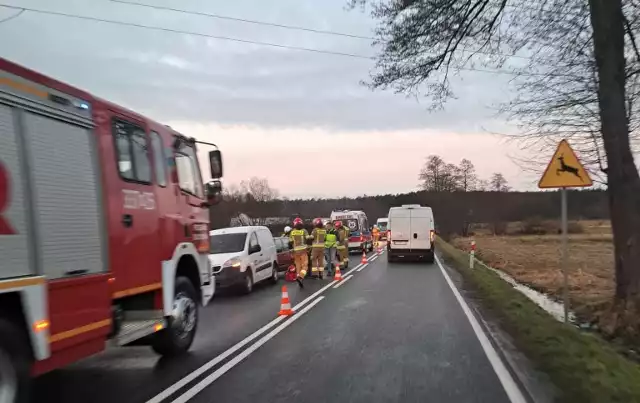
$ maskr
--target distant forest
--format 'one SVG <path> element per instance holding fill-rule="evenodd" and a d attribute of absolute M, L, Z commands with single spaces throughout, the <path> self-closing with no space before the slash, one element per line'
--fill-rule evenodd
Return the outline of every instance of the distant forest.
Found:
<path fill-rule="evenodd" d="M 430 156 L 419 174 L 420 186 L 425 190 L 407 193 L 356 197 L 358 198 L 294 199 L 280 198 L 278 191 L 270 187 L 267 179 L 255 177 L 236 185 L 225 188 L 223 201 L 211 209 L 212 228 L 228 227 L 232 219 L 242 213 L 260 222 L 269 217 L 293 218 L 297 216 L 304 218 L 327 217 L 333 209 L 356 209 L 365 211 L 372 225 L 378 217 L 386 217 L 390 207 L 405 204 L 419 204 L 432 207 L 439 231 L 442 235 L 463 234 L 470 223 L 488 223 L 498 227 L 502 223 L 525 220 L 530 218 L 557 219 L 560 213 L 560 193 L 556 191 L 534 192 L 512 192 L 501 174 L 496 173 L 487 181 L 479 180 L 475 175 L 473 164 L 464 159 L 459 166 L 448 164 L 437 156 Z M 604 190 L 575 190 L 568 193 L 569 219 L 609 219 L 607 194 Z M 273 223 L 270 227 L 275 231 L 280 231 L 285 224 Z"/>

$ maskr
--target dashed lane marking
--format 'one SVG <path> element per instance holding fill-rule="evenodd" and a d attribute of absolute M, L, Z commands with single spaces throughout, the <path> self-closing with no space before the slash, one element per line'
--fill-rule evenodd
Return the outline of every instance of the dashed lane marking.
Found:
<path fill-rule="evenodd" d="M 346 276 L 342 281 L 337 283 L 333 288 L 336 289 L 338 288 L 352 278 L 353 278 L 353 275 L 348 275 L 350 276 Z"/>
<path fill-rule="evenodd" d="M 326 297 L 320 296 L 306 307 L 291 317 L 291 319 L 281 324 L 248 348 L 205 378 L 173 401 L 173 403 L 186 403 L 192 398 L 214 382 L 223 375 L 250 355 L 267 342 L 285 329 L 311 309 Z"/>

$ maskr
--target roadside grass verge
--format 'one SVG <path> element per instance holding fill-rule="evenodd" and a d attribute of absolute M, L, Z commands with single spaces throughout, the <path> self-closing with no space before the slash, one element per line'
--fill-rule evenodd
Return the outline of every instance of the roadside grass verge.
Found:
<path fill-rule="evenodd" d="M 510 334 L 516 345 L 540 371 L 546 373 L 558 390 L 557 402 L 592 402 L 596 403 L 623 402 L 640 402 L 640 366 L 617 353 L 614 348 L 595 335 L 585 333 L 574 327 L 557 321 L 541 308 L 480 263 L 476 263 L 474 270 L 468 269 L 469 255 L 438 238 L 437 245 L 446 261 L 461 273 L 464 283 L 474 291 L 482 304 L 486 308 L 495 316 L 504 330 Z"/>

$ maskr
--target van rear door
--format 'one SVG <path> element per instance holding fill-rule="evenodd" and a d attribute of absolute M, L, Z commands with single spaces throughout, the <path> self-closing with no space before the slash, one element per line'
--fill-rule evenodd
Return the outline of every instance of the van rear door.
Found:
<path fill-rule="evenodd" d="M 410 245 L 411 227 L 411 214 L 409 209 L 403 208 L 398 208 L 390 210 L 389 219 L 389 229 L 391 232 L 391 247 L 394 249 L 408 249 L 412 246 Z"/>
<path fill-rule="evenodd" d="M 411 225 L 410 248 L 413 250 L 431 250 L 431 242 L 430 233 L 433 228 L 433 217 L 429 208 L 412 208 L 408 210 L 411 216 Z"/>

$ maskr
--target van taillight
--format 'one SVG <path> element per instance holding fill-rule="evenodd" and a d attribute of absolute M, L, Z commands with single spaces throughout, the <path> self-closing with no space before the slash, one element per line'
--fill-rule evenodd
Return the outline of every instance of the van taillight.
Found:
<path fill-rule="evenodd" d="M 434 232 L 436 231 L 432 230 L 430 232 L 430 241 L 433 242 L 434 242 L 436 233 Z"/>
<path fill-rule="evenodd" d="M 391 231 L 389 230 L 387 230 L 387 240 L 390 241 L 391 239 Z"/>
<path fill-rule="evenodd" d="M 362 234 L 360 237 L 360 242 L 363 242 L 364 240 L 364 238 Z"/>

